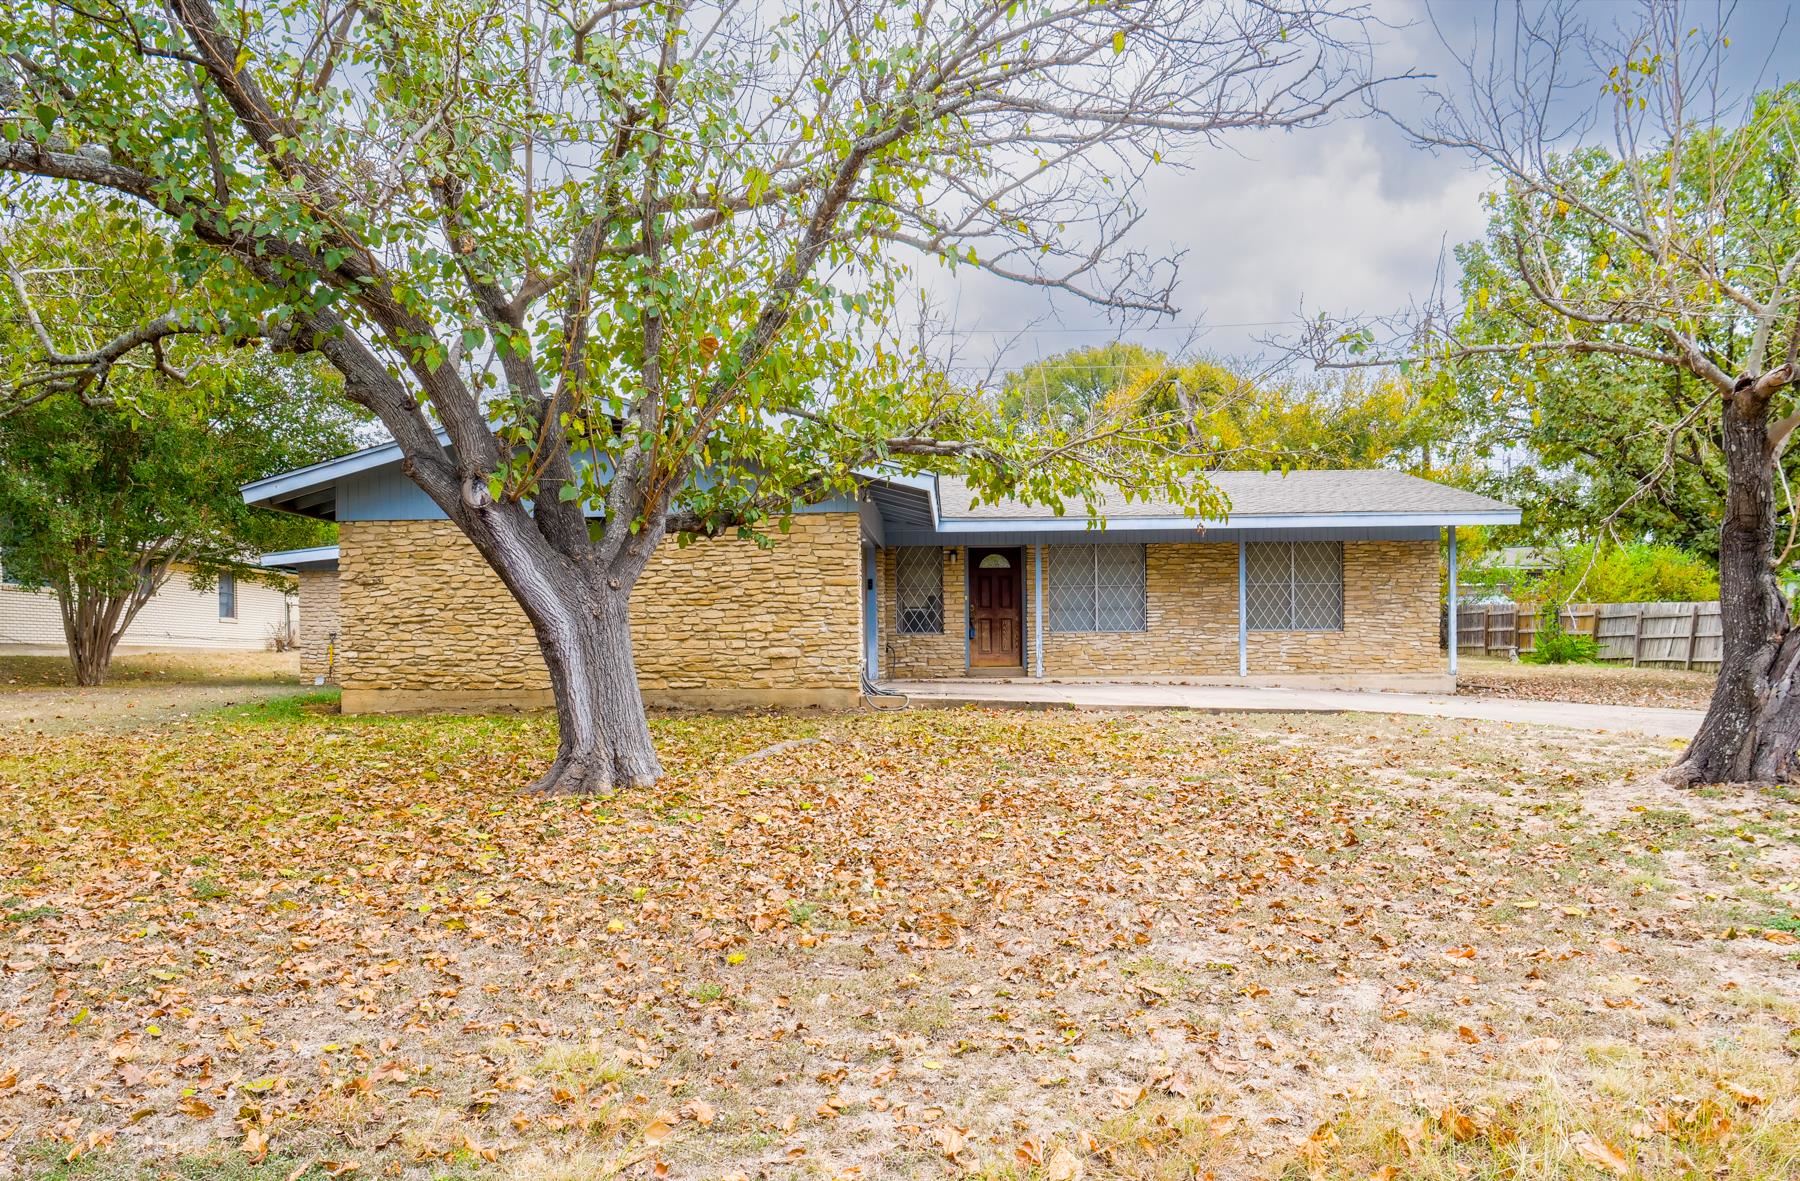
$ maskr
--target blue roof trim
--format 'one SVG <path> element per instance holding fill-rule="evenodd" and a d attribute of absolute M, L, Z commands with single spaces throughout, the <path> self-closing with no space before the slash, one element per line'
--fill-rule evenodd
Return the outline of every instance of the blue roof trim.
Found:
<path fill-rule="evenodd" d="M 269 552 L 262 555 L 261 564 L 266 567 L 284 566 L 296 563 L 339 559 L 340 547 L 336 545 L 328 545 L 284 551 Z"/>
<path fill-rule="evenodd" d="M 943 545 L 1000 534 L 1065 535 L 1095 533 L 1125 536 L 1179 532 L 1247 534 L 1281 530 L 1380 529 L 1401 530 L 1486 525 L 1516 525 L 1521 521 L 1520 509 L 1503 506 L 1425 511 L 1358 511 L 1228 515 L 1224 520 L 1180 516 L 1113 516 L 1096 529 L 1086 515 L 945 517 L 936 474 L 908 474 L 883 465 L 865 474 L 865 498 L 909 518 L 888 521 L 890 535 L 941 537 Z M 342 519 L 413 519 L 422 514 L 435 518 L 443 514 L 419 493 L 420 505 L 400 506 L 392 496 L 353 497 L 349 505 L 338 504 L 339 484 L 347 482 L 356 492 L 380 469 L 398 465 L 403 456 L 397 443 L 390 442 L 243 486 L 246 503 L 303 512 L 309 506 L 301 501 L 331 502 L 334 510 L 349 507 Z M 835 497 L 800 511 L 850 511 L 853 507 L 845 497 Z M 898 502 L 882 505 L 884 489 L 900 493 L 899 501 L 912 501 L 912 510 Z M 918 519 L 929 513 L 929 525 Z"/>
<path fill-rule="evenodd" d="M 1114 517 L 1095 527 L 1088 517 L 961 518 L 941 520 L 933 531 L 948 536 L 979 536 L 997 532 L 1071 533 L 1101 532 L 1115 534 L 1185 530 L 1196 532 L 1217 530 L 1256 531 L 1273 529 L 1446 527 L 1468 525 L 1514 525 L 1522 520 L 1519 509 L 1499 511 L 1401 512 L 1360 512 L 1246 515 L 1208 520 L 1186 517 Z"/>
<path fill-rule="evenodd" d="M 336 570 L 339 559 L 339 545 L 330 545 L 264 553 L 260 559 L 260 564 L 266 568 L 297 570 Z"/>
<path fill-rule="evenodd" d="M 326 487 L 347 476 L 400 462 L 403 457 L 398 442 L 389 441 L 346 455 L 246 484 L 241 489 L 244 500 L 252 505 L 267 505 L 272 501 L 289 498 Z M 443 445 L 448 446 L 447 434 L 439 429 L 438 438 Z"/>

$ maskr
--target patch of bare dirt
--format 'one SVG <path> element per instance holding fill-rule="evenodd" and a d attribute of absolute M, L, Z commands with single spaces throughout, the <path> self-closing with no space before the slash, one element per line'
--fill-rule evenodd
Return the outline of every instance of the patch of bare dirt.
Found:
<path fill-rule="evenodd" d="M 42 734 L 113 731 L 180 721 L 225 708 L 297 693 L 299 688 L 290 684 L 206 684 L 162 685 L 127 684 L 83 689 L 19 689 L 0 693 L 0 729 Z"/>
<path fill-rule="evenodd" d="M 127 651 L 115 656 L 108 674 L 109 686 L 267 684 L 294 685 L 300 683 L 298 651 L 213 651 L 184 649 Z M 49 688 L 76 688 L 70 660 L 59 652 L 0 652 L 0 692 Z"/>
<path fill-rule="evenodd" d="M 1673 669 L 1594 664 L 1538 665 L 1490 659 L 1464 659 L 1459 670 L 1457 692 L 1462 695 L 1541 701 L 1557 701 L 1612 705 L 1705 709 L 1709 703 L 1715 678 L 1711 673 Z"/>

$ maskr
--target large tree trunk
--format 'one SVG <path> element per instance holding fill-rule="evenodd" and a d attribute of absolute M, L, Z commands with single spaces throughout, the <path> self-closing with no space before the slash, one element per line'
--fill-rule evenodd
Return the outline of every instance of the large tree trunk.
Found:
<path fill-rule="evenodd" d="M 661 774 L 637 680 L 628 615 L 628 593 L 603 584 L 597 592 L 585 587 L 571 587 L 547 603 L 526 604 L 551 679 L 559 727 L 558 755 L 551 767 L 532 787 L 535 792 L 589 793 L 652 785 Z"/>
<path fill-rule="evenodd" d="M 104 685 L 116 645 L 116 637 L 89 629 L 82 629 L 70 634 L 68 648 L 77 686 L 95 687 Z"/>
<path fill-rule="evenodd" d="M 558 753 L 551 767 L 529 789 L 541 793 L 596 793 L 652 785 L 661 775 L 636 675 L 629 621 L 629 597 L 661 534 L 661 529 L 643 529 L 606 564 L 592 549 L 572 555 L 556 552 L 540 534 L 532 518 L 516 505 L 477 504 L 462 510 L 469 524 L 464 530 L 507 586 L 531 624 L 551 680 L 559 731 Z"/>
<path fill-rule="evenodd" d="M 1720 573 L 1723 652 L 1719 675 L 1705 720 L 1682 760 L 1671 770 L 1671 777 L 1682 784 L 1792 781 L 1800 771 L 1800 696 L 1795 676 L 1800 667 L 1800 629 L 1795 629 L 1774 568 L 1776 537 L 1775 464 L 1779 460 L 1771 441 L 1768 412 L 1770 395 L 1792 375 L 1783 368 L 1758 381 L 1740 380 L 1738 390 L 1724 399 L 1723 445 L 1728 477 L 1727 500 L 1720 532 Z"/>

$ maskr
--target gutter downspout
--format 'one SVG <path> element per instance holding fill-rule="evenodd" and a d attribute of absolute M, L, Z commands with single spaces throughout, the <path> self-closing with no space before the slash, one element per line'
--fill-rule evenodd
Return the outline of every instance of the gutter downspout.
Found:
<path fill-rule="evenodd" d="M 1248 678 L 1247 575 L 1247 561 L 1245 544 L 1241 539 L 1238 543 L 1238 657 L 1239 667 L 1238 674 L 1240 678 Z"/>
<path fill-rule="evenodd" d="M 961 622 L 963 641 L 964 676 L 969 675 L 973 632 L 971 595 L 972 587 L 972 576 L 967 559 L 969 550 L 965 547 L 953 547 L 948 551 L 962 571 L 963 586 L 964 616 Z"/>
<path fill-rule="evenodd" d="M 1033 628 L 1033 677 L 1040 679 L 1044 678 L 1044 596 L 1043 543 L 1033 546 L 1034 557 Z"/>
<path fill-rule="evenodd" d="M 1448 645 L 1448 672 L 1453 681 L 1458 671 L 1458 569 L 1457 527 L 1449 526 L 1448 531 L 1448 609 L 1447 635 Z"/>

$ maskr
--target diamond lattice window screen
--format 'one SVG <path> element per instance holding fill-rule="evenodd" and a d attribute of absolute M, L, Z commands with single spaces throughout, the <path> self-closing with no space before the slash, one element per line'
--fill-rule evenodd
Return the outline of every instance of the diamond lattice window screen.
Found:
<path fill-rule="evenodd" d="M 1047 582 L 1048 630 L 1052 632 L 1079 632 L 1094 630 L 1094 600 L 1093 561 L 1089 547 L 1050 546 L 1047 555 Z"/>
<path fill-rule="evenodd" d="M 1248 626 L 1251 630 L 1288 630 L 1291 622 L 1291 554 L 1289 545 L 1282 543 L 1253 543 L 1245 547 L 1246 571 L 1246 611 Z"/>
<path fill-rule="evenodd" d="M 1147 607 L 1145 577 L 1145 549 L 1138 545 L 1094 546 L 1096 614 L 1095 631 L 1144 631 L 1147 625 Z"/>
<path fill-rule="evenodd" d="M 1298 543 L 1253 543 L 1246 546 L 1246 616 L 1250 630 L 1341 630 L 1343 626 L 1343 554 L 1340 542 L 1302 542 Z"/>
<path fill-rule="evenodd" d="M 1343 630 L 1343 558 L 1341 542 L 1303 542 L 1293 544 L 1293 628 L 1297 630 Z"/>
<path fill-rule="evenodd" d="M 899 547 L 896 552 L 896 598 L 898 631 L 903 634 L 936 634 L 943 632 L 943 600 L 942 559 L 939 547 Z"/>
<path fill-rule="evenodd" d="M 1147 628 L 1147 610 L 1144 547 L 1128 545 L 1099 545 L 1091 546 L 1053 546 L 1048 548 L 1048 627 L 1051 632 L 1142 631 Z"/>

